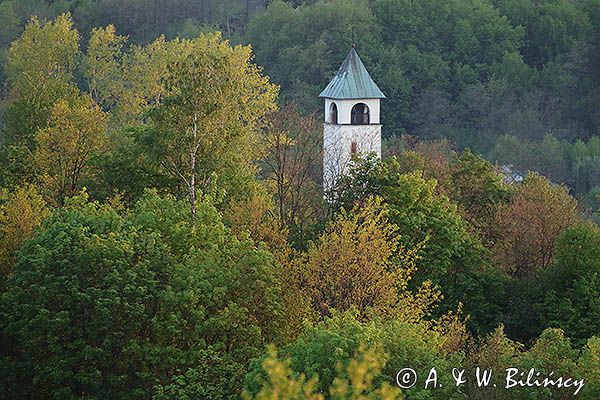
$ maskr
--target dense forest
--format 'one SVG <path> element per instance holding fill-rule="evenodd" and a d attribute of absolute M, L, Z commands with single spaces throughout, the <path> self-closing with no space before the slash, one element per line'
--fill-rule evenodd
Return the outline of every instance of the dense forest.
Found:
<path fill-rule="evenodd" d="M 600 14 L 597 0 L 454 0 L 441 3 L 436 0 L 413 1 L 409 0 L 290 1 L 244 0 L 68 0 L 5 0 L 0 2 L 0 54 L 5 59 L 8 46 L 20 33 L 32 14 L 46 20 L 70 11 L 86 45 L 91 29 L 111 24 L 134 44 L 148 44 L 163 34 L 167 38 L 192 38 L 203 32 L 221 31 L 225 38 L 235 43 L 252 44 L 257 61 L 281 88 L 281 101 L 295 103 L 305 113 L 321 109 L 317 96 L 340 64 L 348 47 L 354 42 L 371 73 L 388 97 L 383 112 L 385 136 L 391 140 L 407 134 L 428 140 L 446 138 L 458 149 L 472 148 L 493 162 L 509 165 L 522 174 L 533 169 L 567 186 L 589 211 L 600 208 L 600 143 L 597 138 L 600 127 L 599 97 L 600 89 Z M 6 80 L 6 71 L 1 71 L 0 80 Z"/>
<path fill-rule="evenodd" d="M 479 388 L 471 377 L 462 386 L 454 383 L 452 368 L 518 369 L 586 380 L 577 398 L 600 399 L 600 55 L 600 0 L 316 0 L 312 1 L 206 0 L 11 0 L 0 2 L 1 91 L 0 170 L 0 393 L 6 399 L 484 399 L 564 399 L 573 396 L 576 388 L 504 387 L 503 375 L 492 375 L 497 387 Z M 318 98 L 353 43 L 387 98 L 383 101 L 384 158 L 355 157 L 350 171 L 326 197 L 322 189 L 322 99 Z M 399 389 L 396 373 L 407 366 L 418 371 L 419 385 Z M 441 385 L 427 389 L 422 385 L 434 365 Z"/>

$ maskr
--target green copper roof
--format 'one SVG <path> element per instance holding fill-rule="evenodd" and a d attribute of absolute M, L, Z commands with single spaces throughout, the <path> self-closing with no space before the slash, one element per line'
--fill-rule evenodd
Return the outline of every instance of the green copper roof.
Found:
<path fill-rule="evenodd" d="M 372 79 L 357 53 L 353 46 L 333 79 L 318 97 L 334 99 L 354 99 L 385 98 L 385 96 Z"/>

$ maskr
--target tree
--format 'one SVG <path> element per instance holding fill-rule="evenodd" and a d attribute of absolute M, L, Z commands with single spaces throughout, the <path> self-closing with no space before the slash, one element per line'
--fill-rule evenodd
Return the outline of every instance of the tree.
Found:
<path fill-rule="evenodd" d="M 275 348 L 271 346 L 268 350 L 268 356 L 262 363 L 262 367 L 267 376 L 263 383 L 263 386 L 257 394 L 253 397 L 248 391 L 244 391 L 243 398 L 247 400 L 253 399 L 262 400 L 272 399 L 309 400 L 324 400 L 324 396 L 320 394 L 316 393 L 316 385 L 318 381 L 317 377 L 307 380 L 303 374 L 296 378 L 289 365 L 291 361 L 279 361 Z"/>
<path fill-rule="evenodd" d="M 156 161 L 153 154 L 148 152 L 147 144 L 143 141 L 148 136 L 149 125 L 135 125 L 107 132 L 109 142 L 107 151 L 95 155 L 91 164 L 94 174 L 94 179 L 85 182 L 86 187 L 95 199 L 109 199 L 118 195 L 127 206 L 131 205 L 141 198 L 147 188 L 154 188 L 163 193 L 180 193 L 180 182 L 161 167 Z"/>
<path fill-rule="evenodd" d="M 330 398 L 334 400 L 357 399 L 367 400 L 371 399 L 392 400 L 399 400 L 403 398 L 399 388 L 395 388 L 386 382 L 376 389 L 374 379 L 381 373 L 381 369 L 384 364 L 385 355 L 380 351 L 361 348 L 349 363 L 346 372 L 342 368 L 338 368 L 337 376 L 329 389 Z M 267 376 L 260 391 L 254 397 L 247 392 L 243 393 L 242 397 L 247 400 L 265 400 L 269 399 L 276 400 L 324 400 L 325 396 L 316 392 L 317 376 L 307 380 L 303 373 L 297 379 L 290 367 L 290 360 L 280 361 L 277 357 L 277 351 L 271 347 L 268 352 L 268 357 L 262 362 L 262 366 Z"/>
<path fill-rule="evenodd" d="M 49 210 L 46 204 L 42 198 L 38 193 L 34 186 L 28 186 L 17 189 L 15 192 L 8 194 L 5 203 L 0 205 L 0 273 L 2 280 L 0 283 L 0 289 L 4 289 L 7 280 L 13 271 L 17 251 L 26 240 L 33 236 L 37 229 L 39 229 L 43 221 L 49 214 Z"/>
<path fill-rule="evenodd" d="M 494 243 L 497 235 L 495 223 L 495 216 L 498 205 L 507 202 L 510 194 L 510 187 L 503 182 L 503 177 L 495 166 L 481 156 L 468 149 L 459 153 L 454 151 L 451 144 L 447 140 L 431 141 L 420 141 L 412 143 L 415 139 L 404 135 L 391 154 L 397 157 L 399 172 L 406 173 L 421 171 L 425 179 L 435 179 L 437 183 L 435 188 L 436 192 L 447 196 L 458 205 L 458 210 L 469 226 L 469 230 L 479 235 L 485 244 L 489 246 Z"/>
<path fill-rule="evenodd" d="M 165 81 L 169 72 L 169 66 L 193 52 L 193 42 L 176 40 L 168 41 L 162 36 L 145 45 L 128 44 L 126 36 L 117 35 L 114 26 L 109 25 L 101 29 L 94 29 L 91 34 L 85 61 L 85 73 L 92 98 L 112 113 L 112 124 L 117 128 L 145 121 L 148 112 L 159 104 L 161 99 L 166 93 Z"/>
<path fill-rule="evenodd" d="M 52 109 L 48 127 L 39 131 L 36 136 L 37 145 L 33 157 L 42 185 L 48 196 L 56 205 L 62 205 L 66 197 L 76 194 L 81 189 L 80 185 L 82 180 L 89 176 L 90 170 L 90 159 L 105 148 L 107 143 L 107 138 L 105 134 L 108 116 L 86 96 L 82 96 L 76 104 L 72 105 L 62 100 L 56 103 Z"/>
<path fill-rule="evenodd" d="M 192 221 L 185 202 L 148 192 L 132 209 L 120 211 L 121 207 L 89 203 L 85 196 L 71 198 L 44 223 L 44 230 L 26 242 L 20 252 L 6 291 L 0 297 L 0 321 L 2 386 L 4 396 L 10 399 L 32 397 L 148 399 L 152 396 L 155 386 L 166 386 L 194 376 L 212 397 L 223 398 L 238 395 L 245 366 L 250 358 L 258 356 L 267 342 L 277 343 L 282 316 L 279 285 L 275 276 L 272 256 L 248 240 L 238 241 L 222 223 L 219 213 L 206 198 L 197 204 L 196 222 Z M 203 367 L 208 362 L 220 371 Z"/>
<path fill-rule="evenodd" d="M 346 51 L 339 49 L 348 49 L 352 44 L 353 33 L 358 40 L 358 50 L 363 54 L 362 49 L 368 49 L 372 46 L 377 46 L 377 36 L 373 29 L 377 24 L 367 2 L 362 0 L 342 1 L 319 1 L 296 8 L 287 2 L 277 0 L 270 3 L 264 12 L 257 15 L 250 21 L 245 37 L 245 41 L 252 44 L 257 58 L 257 62 L 264 65 L 269 76 L 282 87 L 282 96 L 284 101 L 297 103 L 300 109 L 311 112 L 317 110 L 320 105 L 318 95 L 332 77 L 344 58 Z M 367 58 L 362 59 L 370 66 Z"/>
<path fill-rule="evenodd" d="M 427 323 L 420 321 L 409 322 L 397 320 L 384 321 L 380 320 L 360 321 L 355 311 L 337 313 L 317 324 L 306 326 L 304 332 L 294 341 L 279 349 L 279 361 L 287 364 L 291 377 L 305 376 L 307 381 L 318 379 L 313 393 L 320 393 L 327 399 L 335 399 L 339 389 L 343 394 L 341 398 L 368 398 L 377 391 L 379 382 L 395 382 L 400 366 L 409 365 L 418 372 L 418 381 L 423 383 L 432 365 L 441 371 L 456 365 L 461 365 L 462 357 L 459 352 L 447 354 L 443 349 L 445 339 L 444 335 Z M 269 371 L 264 371 L 261 365 L 272 362 L 273 355 L 267 352 L 263 357 L 252 362 L 250 371 L 247 376 L 245 387 L 248 393 L 253 395 L 282 387 L 279 379 L 275 380 L 270 379 Z M 442 385 L 435 390 L 425 390 L 422 384 L 403 391 L 408 398 L 457 399 L 464 397 L 453 383 L 451 375 L 439 374 L 439 381 Z M 357 397 L 350 395 L 352 389 L 362 389 L 358 386 L 366 382 L 362 379 L 350 380 L 351 385 L 344 385 L 342 380 L 350 374 L 342 374 L 352 369 L 361 358 L 366 362 L 364 349 L 371 349 L 380 365 L 366 364 L 363 377 L 371 376 L 372 382 L 362 393 L 356 393 Z M 338 390 L 330 390 L 334 386 Z"/>
<path fill-rule="evenodd" d="M 381 0 L 321 1 L 304 3 L 295 9 L 293 2 L 271 1 L 264 13 L 256 15 L 250 22 L 245 39 L 254 46 L 258 62 L 264 65 L 269 75 L 282 86 L 282 95 L 285 100 L 295 100 L 303 110 L 314 111 L 318 109 L 318 94 L 328 83 L 341 63 L 347 49 L 354 41 L 363 60 L 376 81 L 388 98 L 382 118 L 383 125 L 391 133 L 413 132 L 423 121 L 415 117 L 416 100 L 423 92 L 437 90 L 449 98 L 455 99 L 466 84 L 489 79 L 493 64 L 501 62 L 506 53 L 518 53 L 523 33 L 522 28 L 513 25 L 488 1 L 446 1 L 441 5 L 434 0 L 416 2 L 412 1 Z"/>
<path fill-rule="evenodd" d="M 74 29 L 72 20 L 69 14 L 63 14 L 51 22 L 43 23 L 33 16 L 21 35 L 10 47 L 7 63 L 7 72 L 11 101 L 5 118 L 7 136 L 14 143 L 20 143 L 32 149 L 34 145 L 34 136 L 37 131 L 46 127 L 53 106 L 59 99 L 68 100 L 77 97 L 79 92 L 73 81 L 73 74 L 79 54 L 79 33 Z"/>
<path fill-rule="evenodd" d="M 501 239 L 497 242 L 496 251 L 497 259 L 501 266 L 510 274 L 516 276 L 529 276 L 539 269 L 546 269 L 554 260 L 556 241 L 560 233 L 572 225 L 578 220 L 576 200 L 569 195 L 565 187 L 552 185 L 547 179 L 539 175 L 530 173 L 508 204 L 499 206 L 497 213 L 497 222 L 499 227 Z"/>
<path fill-rule="evenodd" d="M 382 161 L 366 160 L 357 163 L 346 177 L 342 179 L 338 196 L 340 204 L 346 208 L 356 203 L 361 204 L 370 196 L 380 196 L 389 208 L 389 221 L 397 226 L 401 244 L 408 249 L 419 249 L 414 283 L 419 284 L 427 280 L 440 287 L 445 299 L 444 307 L 455 308 L 459 302 L 468 303 L 469 286 L 474 284 L 474 272 L 484 265 L 485 251 L 477 236 L 469 232 L 468 226 L 458 211 L 457 205 L 444 195 L 436 193 L 437 180 L 424 178 L 421 171 L 406 173 L 398 159 L 392 157 Z"/>
<path fill-rule="evenodd" d="M 242 238 L 249 235 L 255 242 L 265 244 L 269 250 L 275 257 L 280 265 L 287 264 L 290 259 L 292 250 L 287 240 L 289 232 L 286 226 L 278 219 L 274 204 L 271 198 L 264 188 L 258 186 L 255 193 L 248 198 L 238 200 L 234 200 L 227 205 L 223 213 L 224 221 L 231 227 L 232 231 L 237 237 Z"/>
<path fill-rule="evenodd" d="M 587 399 L 592 400 L 600 395 L 600 337 L 594 336 L 589 339 L 586 344 L 578 360 L 578 368 L 581 374 L 585 375 L 586 381 L 586 388 L 582 393 L 582 397 L 587 400 Z"/>
<path fill-rule="evenodd" d="M 491 334 L 485 337 L 473 348 L 474 352 L 470 354 L 467 367 L 478 367 L 495 371 L 503 371 L 507 368 L 517 368 L 526 375 L 530 369 L 534 369 L 534 377 L 541 381 L 546 377 L 553 379 L 560 377 L 584 381 L 583 387 L 573 386 L 569 387 L 561 386 L 540 387 L 534 385 L 513 387 L 510 391 L 505 389 L 506 375 L 492 374 L 490 383 L 487 390 L 482 392 L 480 387 L 468 382 L 466 394 L 471 399 L 484 399 L 488 398 L 514 400 L 526 398 L 537 399 L 551 399 L 572 397 L 577 389 L 577 396 L 586 399 L 594 399 L 598 392 L 598 363 L 599 350 L 598 345 L 599 341 L 597 337 L 591 337 L 580 351 L 572 345 L 570 340 L 561 329 L 547 328 L 533 341 L 532 345 L 528 348 L 507 338 L 501 326 Z"/>
<path fill-rule="evenodd" d="M 5 1 L 0 4 L 0 48 L 6 47 L 18 36 L 20 29 L 20 23 L 19 19 L 14 10 L 14 3 L 11 1 Z"/>
<path fill-rule="evenodd" d="M 553 370 L 555 376 L 567 376 L 576 379 L 582 379 L 586 375 L 577 370 L 576 364 L 579 351 L 573 348 L 569 339 L 561 329 L 551 328 L 546 328 L 537 339 L 529 351 L 521 355 L 517 367 L 526 370 L 534 368 L 546 377 Z M 565 397 L 567 394 L 572 395 L 575 388 L 546 388 L 546 396 L 538 394 L 539 397 L 554 398 Z M 523 398 L 534 393 L 540 391 L 529 387 L 524 387 L 515 394 L 515 398 Z"/>
<path fill-rule="evenodd" d="M 576 3 L 564 0 L 554 1 L 545 0 L 535 4 L 527 1 L 518 1 L 498 0 L 494 2 L 500 11 L 510 19 L 514 26 L 521 26 L 525 28 L 524 47 L 522 51 L 525 60 L 528 64 L 541 67 L 559 56 L 568 52 L 574 42 L 590 34 L 591 28 L 591 22 L 586 14 L 585 8 Z"/>
<path fill-rule="evenodd" d="M 3 132 L 0 149 L 0 163 L 2 167 L 0 179 L 5 186 L 18 187 L 26 182 L 33 183 L 35 174 L 31 155 L 35 146 L 35 135 L 38 130 L 46 127 L 53 105 L 60 99 L 70 100 L 79 96 L 79 91 L 73 82 L 73 74 L 79 53 L 79 34 L 74 28 L 69 14 L 63 14 L 54 21 L 43 23 L 33 16 L 20 37 L 14 41 L 8 50 L 6 64 L 7 86 L 8 91 L 6 107 L 3 116 Z"/>
<path fill-rule="evenodd" d="M 468 150 L 466 150 L 457 157 L 451 168 L 451 183 L 449 196 L 459 204 L 461 214 L 473 227 L 489 245 L 497 239 L 495 220 L 496 211 L 498 207 L 508 201 L 510 190 L 508 186 L 504 184 L 502 177 L 490 162 Z"/>
<path fill-rule="evenodd" d="M 124 94 L 125 88 L 125 83 L 123 79 L 123 48 L 126 42 L 127 37 L 117 35 L 114 25 L 109 25 L 104 28 L 97 28 L 92 30 L 88 44 L 86 55 L 86 61 L 85 70 L 89 85 L 90 96 L 99 104 L 107 108 L 114 108 L 121 99 Z"/>
<path fill-rule="evenodd" d="M 322 197 L 319 183 L 322 175 L 322 137 L 321 128 L 314 114 L 306 117 L 299 113 L 294 106 L 289 105 L 277 112 L 273 113 L 264 137 L 267 155 L 263 162 L 262 175 L 273 188 L 279 220 L 285 223 L 292 233 L 294 242 L 301 246 L 306 244 L 307 231 L 319 221 Z"/>
<path fill-rule="evenodd" d="M 204 35 L 190 43 L 192 50 L 171 66 L 166 85 L 168 93 L 152 114 L 152 120 L 155 126 L 155 133 L 148 139 L 157 158 L 167 171 L 179 178 L 186 191 L 192 215 L 194 214 L 197 189 L 206 188 L 212 179 L 212 174 L 222 169 L 236 175 L 252 172 L 251 163 L 257 154 L 257 131 L 267 113 L 274 110 L 277 90 L 251 61 L 250 48 L 241 46 L 232 47 L 217 34 Z"/>
<path fill-rule="evenodd" d="M 478 366 L 481 370 L 490 369 L 493 371 L 504 371 L 508 368 L 514 367 L 516 360 L 523 348 L 521 344 L 513 341 L 506 336 L 503 325 L 500 325 L 490 333 L 484 336 L 480 337 L 475 346 L 472 346 L 467 359 L 467 367 L 474 372 Z M 471 399 L 476 400 L 489 398 L 502 399 L 505 393 L 505 377 L 498 374 L 492 374 L 490 386 L 487 390 L 483 391 L 477 386 L 476 382 L 471 381 L 467 381 L 466 395 Z"/>
<path fill-rule="evenodd" d="M 600 319 L 597 294 L 600 290 L 600 227 L 588 222 L 575 225 L 561 233 L 557 239 L 555 260 L 541 276 L 541 283 L 544 294 L 542 300 L 542 325 L 562 328 L 575 344 L 582 345 L 586 340 L 600 331 Z"/>
<path fill-rule="evenodd" d="M 401 246 L 396 226 L 388 222 L 388 213 L 379 200 L 369 199 L 362 208 L 356 208 L 349 214 L 343 212 L 329 224 L 322 236 L 308 247 L 304 261 L 296 268 L 300 287 L 310 300 L 314 311 L 321 316 L 331 315 L 333 310 L 344 311 L 353 308 L 357 309 L 359 317 L 364 319 L 377 316 L 388 317 L 420 318 L 428 313 L 432 305 L 436 302 L 438 295 L 426 282 L 417 294 L 412 294 L 408 288 L 408 283 L 415 271 L 415 260 L 419 248 L 406 248 Z"/>

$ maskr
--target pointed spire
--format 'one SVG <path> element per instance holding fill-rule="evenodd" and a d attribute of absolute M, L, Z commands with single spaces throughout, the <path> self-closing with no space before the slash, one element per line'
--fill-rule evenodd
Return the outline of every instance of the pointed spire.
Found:
<path fill-rule="evenodd" d="M 372 79 L 361 60 L 353 45 L 344 61 L 333 79 L 318 97 L 336 99 L 356 99 L 385 98 L 385 96 Z"/>

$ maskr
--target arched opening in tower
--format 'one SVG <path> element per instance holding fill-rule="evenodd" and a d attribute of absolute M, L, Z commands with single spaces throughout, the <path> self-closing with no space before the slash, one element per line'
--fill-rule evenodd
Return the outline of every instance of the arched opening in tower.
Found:
<path fill-rule="evenodd" d="M 330 108 L 330 112 L 329 123 L 332 124 L 338 124 L 338 109 L 336 103 L 332 102 Z"/>
<path fill-rule="evenodd" d="M 366 104 L 362 103 L 358 103 L 354 105 L 351 111 L 351 125 L 369 125 L 370 123 L 369 108 Z"/>

